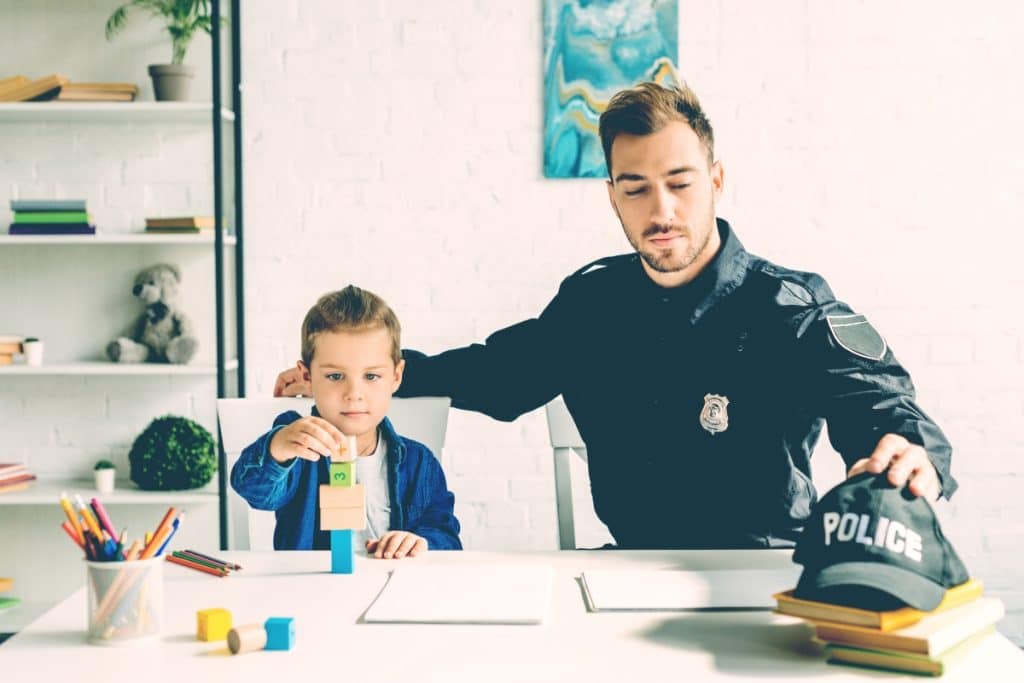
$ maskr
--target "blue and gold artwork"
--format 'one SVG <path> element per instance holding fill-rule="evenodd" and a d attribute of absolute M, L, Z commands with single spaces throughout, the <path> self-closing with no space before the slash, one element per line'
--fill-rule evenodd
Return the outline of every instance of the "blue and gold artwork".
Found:
<path fill-rule="evenodd" d="M 584 177 L 605 177 L 607 172 L 598 132 L 598 118 L 615 92 L 643 81 L 674 82 L 678 48 L 678 0 L 544 0 L 545 128 L 544 173 L 549 178 Z"/>

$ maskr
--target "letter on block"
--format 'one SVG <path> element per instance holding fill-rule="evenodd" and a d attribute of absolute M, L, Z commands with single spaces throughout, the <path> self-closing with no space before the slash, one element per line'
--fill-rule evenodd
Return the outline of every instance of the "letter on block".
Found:
<path fill-rule="evenodd" d="M 331 462 L 329 465 L 330 486 L 351 486 L 354 482 L 354 462 Z"/>
<path fill-rule="evenodd" d="M 293 618 L 285 617 L 271 617 L 266 620 L 265 627 L 267 635 L 266 650 L 290 650 L 294 643 L 294 622 Z"/>
<path fill-rule="evenodd" d="M 331 569 L 332 573 L 352 574 L 354 570 L 354 533 L 350 530 L 333 530 L 330 532 L 331 548 Z"/>
<path fill-rule="evenodd" d="M 203 609 L 197 612 L 197 639 L 201 641 L 217 641 L 226 639 L 228 633 L 232 627 L 232 615 L 229 610 L 222 608 Z"/>
<path fill-rule="evenodd" d="M 365 529 L 366 523 L 366 515 L 363 507 L 358 508 L 322 508 L 320 511 L 320 526 L 321 530 L 360 530 Z"/>
<path fill-rule="evenodd" d="M 339 508 L 358 508 L 363 509 L 365 505 L 365 490 L 362 484 L 355 484 L 351 486 L 338 486 L 320 485 L 319 490 L 319 505 L 322 509 Z"/>

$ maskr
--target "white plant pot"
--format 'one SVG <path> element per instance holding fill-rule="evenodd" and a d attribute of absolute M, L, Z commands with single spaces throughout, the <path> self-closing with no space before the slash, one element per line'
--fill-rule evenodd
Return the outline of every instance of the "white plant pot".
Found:
<path fill-rule="evenodd" d="M 94 476 L 96 491 L 102 494 L 109 494 L 113 492 L 115 488 L 115 480 L 116 470 L 111 467 L 106 469 L 94 470 Z"/>

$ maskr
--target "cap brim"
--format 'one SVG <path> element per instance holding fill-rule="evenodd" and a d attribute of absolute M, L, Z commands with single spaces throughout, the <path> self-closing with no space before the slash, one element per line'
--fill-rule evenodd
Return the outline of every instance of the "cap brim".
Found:
<path fill-rule="evenodd" d="M 830 589 L 845 586 L 857 586 L 870 588 L 892 596 L 912 607 L 924 611 L 934 610 L 941 603 L 946 591 L 943 587 L 911 571 L 887 564 L 866 562 L 845 562 L 826 567 L 815 573 L 805 571 L 805 575 L 801 579 L 801 592 L 809 598 L 814 590 Z"/>

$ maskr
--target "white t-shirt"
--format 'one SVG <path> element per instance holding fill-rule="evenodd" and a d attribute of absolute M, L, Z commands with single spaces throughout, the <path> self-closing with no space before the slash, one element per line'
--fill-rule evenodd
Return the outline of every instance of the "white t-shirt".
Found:
<path fill-rule="evenodd" d="M 387 479 L 387 447 L 384 439 L 378 434 L 377 445 L 374 451 L 369 455 L 358 457 L 356 461 L 356 482 L 363 485 L 366 499 L 366 528 L 355 532 L 355 549 L 360 552 L 365 552 L 367 540 L 378 539 L 389 530 L 390 520 L 390 500 Z"/>

